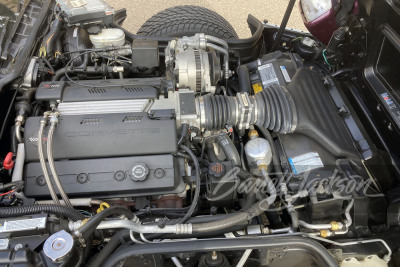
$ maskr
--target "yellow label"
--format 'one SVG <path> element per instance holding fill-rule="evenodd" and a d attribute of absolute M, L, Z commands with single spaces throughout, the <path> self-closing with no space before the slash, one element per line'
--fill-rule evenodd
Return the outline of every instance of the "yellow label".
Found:
<path fill-rule="evenodd" d="M 257 83 L 252 85 L 254 93 L 256 94 L 262 91 L 263 89 L 260 83 Z"/>

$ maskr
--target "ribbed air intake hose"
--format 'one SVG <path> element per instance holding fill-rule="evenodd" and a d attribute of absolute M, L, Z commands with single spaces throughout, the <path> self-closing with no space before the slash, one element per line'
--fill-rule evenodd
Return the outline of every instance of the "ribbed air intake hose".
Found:
<path fill-rule="evenodd" d="M 200 120 L 202 128 L 209 130 L 219 130 L 223 129 L 227 126 L 235 126 L 239 129 L 248 129 L 250 126 L 255 125 L 266 128 L 272 131 L 278 132 L 283 134 L 287 133 L 291 133 L 296 129 L 297 121 L 297 114 L 294 102 L 288 90 L 284 87 L 277 85 L 272 85 L 255 95 L 250 97 L 247 93 L 239 93 L 235 96 L 229 96 L 207 95 L 197 98 L 197 104 L 201 113 Z"/>

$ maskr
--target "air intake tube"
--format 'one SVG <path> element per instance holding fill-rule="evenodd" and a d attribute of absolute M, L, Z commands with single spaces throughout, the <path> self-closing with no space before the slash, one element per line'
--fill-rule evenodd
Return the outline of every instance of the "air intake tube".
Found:
<path fill-rule="evenodd" d="M 236 126 L 239 130 L 246 129 L 253 125 L 266 128 L 270 130 L 284 134 L 291 133 L 296 129 L 297 121 L 297 114 L 294 102 L 288 90 L 284 87 L 277 85 L 272 85 L 261 92 L 251 97 L 246 93 L 239 93 L 235 96 L 229 96 L 207 95 L 196 98 L 196 103 L 200 112 L 200 123 L 202 128 L 208 130 L 219 130 L 223 129 L 227 126 Z"/>

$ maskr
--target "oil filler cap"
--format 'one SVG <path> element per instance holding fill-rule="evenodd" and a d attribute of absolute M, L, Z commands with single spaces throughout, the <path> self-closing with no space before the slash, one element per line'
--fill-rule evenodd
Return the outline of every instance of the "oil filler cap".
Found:
<path fill-rule="evenodd" d="M 132 168 L 131 171 L 131 177 L 133 181 L 144 181 L 147 177 L 149 173 L 149 169 L 147 168 L 146 164 L 142 163 L 135 163 Z"/>

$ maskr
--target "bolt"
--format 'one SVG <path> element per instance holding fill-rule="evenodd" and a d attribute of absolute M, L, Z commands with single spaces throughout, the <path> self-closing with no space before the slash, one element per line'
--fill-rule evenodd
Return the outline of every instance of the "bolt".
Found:
<path fill-rule="evenodd" d="M 14 250 L 16 251 L 23 248 L 23 245 L 21 244 L 17 244 L 14 246 Z"/>
<path fill-rule="evenodd" d="M 88 175 L 84 173 L 80 173 L 82 174 L 78 174 L 77 179 L 78 183 L 83 184 L 87 182 L 88 180 Z"/>
<path fill-rule="evenodd" d="M 36 183 L 38 186 L 42 186 L 46 185 L 46 182 L 43 176 L 42 175 L 36 178 Z"/>
<path fill-rule="evenodd" d="M 126 176 L 125 172 L 121 171 L 117 171 L 114 175 L 114 179 L 118 181 L 123 181 L 126 177 Z"/>
<path fill-rule="evenodd" d="M 212 260 L 217 260 L 218 256 L 216 251 L 212 251 Z"/>

